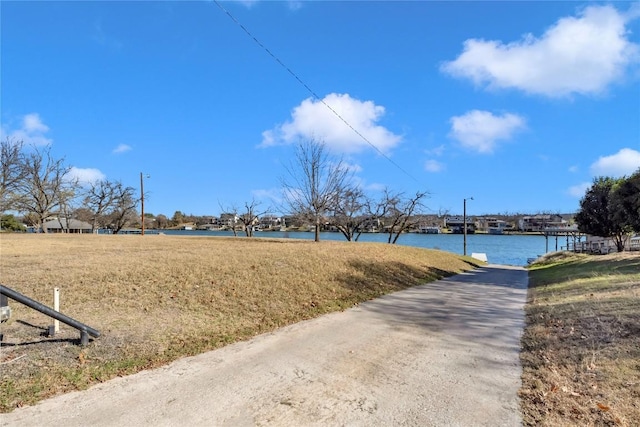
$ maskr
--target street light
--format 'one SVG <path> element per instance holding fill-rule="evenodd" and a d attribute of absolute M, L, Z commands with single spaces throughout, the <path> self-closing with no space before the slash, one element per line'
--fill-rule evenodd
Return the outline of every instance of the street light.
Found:
<path fill-rule="evenodd" d="M 466 208 L 466 204 L 467 200 L 474 200 L 473 197 L 469 197 L 471 198 L 467 198 L 463 199 L 463 255 L 466 256 L 467 252 L 466 247 L 467 249 L 467 225 Z"/>
<path fill-rule="evenodd" d="M 144 236 L 144 230 L 145 232 L 144 223 L 144 178 L 145 176 L 141 171 L 140 176 L 141 200 L 141 235 Z M 147 173 L 146 178 L 150 178 L 150 174 L 149 176 Z"/>

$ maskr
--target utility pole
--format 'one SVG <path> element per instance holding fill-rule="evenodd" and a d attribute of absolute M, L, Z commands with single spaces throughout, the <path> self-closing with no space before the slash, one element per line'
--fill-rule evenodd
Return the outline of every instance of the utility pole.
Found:
<path fill-rule="evenodd" d="M 467 254 L 467 223 L 466 208 L 466 204 L 467 200 L 474 200 L 473 197 L 469 197 L 471 198 L 466 199 L 468 198 L 463 199 L 463 255 L 466 256 Z"/>
<path fill-rule="evenodd" d="M 140 201 L 141 199 L 141 234 L 143 237 L 145 232 L 145 228 L 144 224 L 145 222 L 144 211 L 144 175 L 141 171 L 140 176 L 140 180 L 141 196 Z M 148 178 L 151 176 L 147 174 L 146 177 Z"/>

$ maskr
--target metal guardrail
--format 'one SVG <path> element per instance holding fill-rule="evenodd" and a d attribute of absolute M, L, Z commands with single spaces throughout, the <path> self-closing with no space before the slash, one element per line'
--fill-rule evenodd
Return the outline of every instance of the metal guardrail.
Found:
<path fill-rule="evenodd" d="M 80 339 L 81 345 L 87 345 L 89 341 L 89 336 L 96 338 L 100 336 L 100 332 L 97 330 L 89 326 L 59 312 L 24 295 L 14 290 L 3 285 L 0 285 L 0 294 L 25 305 L 52 318 L 60 321 L 80 331 Z"/>

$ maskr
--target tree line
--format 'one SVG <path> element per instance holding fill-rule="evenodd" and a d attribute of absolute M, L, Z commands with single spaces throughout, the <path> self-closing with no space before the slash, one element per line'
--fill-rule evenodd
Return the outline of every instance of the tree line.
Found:
<path fill-rule="evenodd" d="M 82 185 L 78 178 L 73 176 L 71 167 L 66 165 L 63 158 L 56 158 L 52 155 L 50 147 L 25 146 L 23 141 L 7 138 L 0 142 L 1 169 L 0 174 L 0 209 L 3 215 L 3 228 L 20 228 L 20 224 L 10 215 L 4 215 L 8 211 L 16 211 L 24 215 L 23 220 L 28 225 L 46 233 L 45 222 L 54 218 L 58 219 L 62 228 L 68 227 L 72 219 L 78 219 L 90 223 L 93 231 L 102 228 L 109 228 L 116 233 L 136 219 L 138 199 L 134 188 L 123 185 L 120 181 L 100 180 Z"/>
<path fill-rule="evenodd" d="M 204 218 L 176 211 L 171 219 L 161 215 L 145 214 L 145 218 L 140 218 L 137 208 L 141 198 L 135 189 L 116 181 L 103 179 L 88 183 L 81 183 L 64 160 L 53 156 L 50 147 L 27 146 L 21 141 L 8 138 L 1 142 L 0 208 L 3 214 L 2 228 L 19 229 L 21 225 L 12 215 L 3 215 L 9 211 L 19 212 L 24 222 L 38 231 L 48 232 L 44 224 L 49 220 L 58 219 L 63 230 L 67 229 L 73 219 L 89 223 L 93 232 L 99 229 L 109 229 L 115 235 L 125 227 L 141 225 L 141 221 L 154 221 L 154 227 L 165 228 L 187 222 L 202 223 Z M 320 240 L 320 231 L 329 227 L 338 229 L 348 241 L 357 240 L 366 227 L 383 222 L 389 234 L 388 243 L 396 243 L 400 234 L 415 226 L 418 217 L 424 211 L 427 192 L 420 192 L 410 195 L 385 189 L 379 199 L 372 198 L 357 184 L 352 170 L 343 159 L 330 155 L 324 142 L 309 139 L 297 145 L 294 157 L 281 180 L 285 201 L 277 210 L 288 213 L 299 222 L 314 224 L 316 242 Z M 272 209 L 260 210 L 260 202 L 252 200 L 240 208 L 234 206 L 220 207 L 237 218 L 248 237 L 252 237 L 255 221 Z"/>
<path fill-rule="evenodd" d="M 580 202 L 580 208 L 575 217 L 579 231 L 595 236 L 610 238 L 614 241 L 618 252 L 622 252 L 630 236 L 634 233 L 640 233 L 640 168 L 628 177 L 617 178 L 609 177 L 596 177 Z"/>
<path fill-rule="evenodd" d="M 383 227 L 388 236 L 388 243 L 395 244 L 401 234 L 417 226 L 426 208 L 424 203 L 429 193 L 420 191 L 408 195 L 403 192 L 384 189 L 378 199 L 368 195 L 355 179 L 353 169 L 343 159 L 331 155 L 323 142 L 311 139 L 301 142 L 297 145 L 293 159 L 285 168 L 285 174 L 280 179 L 283 192 L 283 204 L 275 208 L 261 209 L 261 203 L 253 199 L 240 208 L 233 206 L 221 206 L 221 210 L 237 219 L 248 238 L 253 236 L 254 226 L 262 216 L 273 210 L 288 213 L 290 218 L 298 225 L 311 224 L 314 230 L 314 241 L 320 241 L 320 231 L 330 229 L 340 231 L 347 241 L 357 241 L 363 232 Z M 237 230 L 233 224 L 229 227 L 235 235 Z"/>
<path fill-rule="evenodd" d="M 123 185 L 120 181 L 102 180 L 82 184 L 62 159 L 54 158 L 49 147 L 25 146 L 23 142 L 8 138 L 1 141 L 0 206 L 2 213 L 13 211 L 21 213 L 26 224 L 46 233 L 45 221 L 56 218 L 68 227 L 72 218 L 90 223 L 93 231 L 100 229 L 109 229 L 116 234 L 125 227 L 141 225 L 141 221 L 153 219 L 157 228 L 166 228 L 187 222 L 202 223 L 205 217 L 197 217 L 176 211 L 171 219 L 161 215 L 146 214 L 144 219 L 140 218 L 137 208 L 141 198 L 134 188 Z M 369 195 L 355 179 L 353 169 L 343 159 L 332 156 L 322 141 L 308 140 L 298 143 L 294 156 L 280 179 L 283 191 L 283 204 L 276 209 L 281 212 L 287 212 L 300 223 L 312 224 L 316 241 L 320 241 L 320 231 L 329 228 L 337 230 L 349 241 L 357 241 L 362 233 L 374 227 L 383 227 L 388 234 L 388 243 L 396 243 L 400 234 L 414 228 L 426 210 L 425 202 L 429 194 L 423 190 L 412 194 L 385 189 L 375 197 Z M 640 233 L 640 168 L 633 175 L 621 178 L 597 177 L 581 199 L 579 211 L 574 218 L 582 233 L 613 239 L 619 252 L 623 250 L 631 233 Z M 255 221 L 272 209 L 260 209 L 260 202 L 252 200 L 240 208 L 233 206 L 222 208 L 237 218 L 248 237 L 252 237 Z M 2 228 L 19 228 L 20 224 L 10 215 L 2 215 Z"/>

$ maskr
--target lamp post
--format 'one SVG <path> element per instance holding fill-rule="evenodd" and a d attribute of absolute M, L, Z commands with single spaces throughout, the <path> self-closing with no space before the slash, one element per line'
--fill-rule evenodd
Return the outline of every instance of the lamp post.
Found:
<path fill-rule="evenodd" d="M 473 197 L 469 197 L 471 198 L 467 198 L 463 199 L 463 255 L 466 256 L 467 254 L 467 225 L 466 208 L 466 204 L 467 200 L 473 200 Z"/>
<path fill-rule="evenodd" d="M 144 236 L 145 229 L 144 226 L 144 175 L 141 171 L 140 176 L 141 200 L 141 235 Z M 147 173 L 146 178 L 147 178 L 151 177 Z"/>

